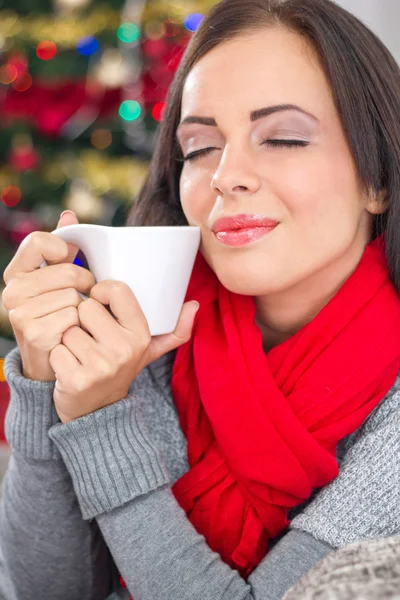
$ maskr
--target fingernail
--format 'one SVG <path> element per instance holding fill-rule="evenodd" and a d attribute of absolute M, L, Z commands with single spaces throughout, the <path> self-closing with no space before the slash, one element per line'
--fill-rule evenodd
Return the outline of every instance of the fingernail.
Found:
<path fill-rule="evenodd" d="M 193 301 L 192 303 L 195 307 L 196 306 L 195 314 L 197 313 L 200 307 L 200 305 L 197 301 Z"/>
<path fill-rule="evenodd" d="M 72 214 L 71 215 L 75 216 L 75 213 L 73 211 L 69 210 L 66 210 L 62 212 L 60 216 L 60 220 L 64 215 L 68 214 Z"/>

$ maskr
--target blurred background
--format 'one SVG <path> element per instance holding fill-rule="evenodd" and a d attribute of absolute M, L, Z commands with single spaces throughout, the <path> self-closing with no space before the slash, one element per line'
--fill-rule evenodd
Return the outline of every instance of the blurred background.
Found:
<path fill-rule="evenodd" d="M 50 231 L 55 229 L 61 210 L 71 208 L 82 222 L 122 226 L 143 182 L 153 150 L 167 92 L 184 50 L 203 17 L 217 0 L 0 0 L 0 276 L 25 237 L 34 230 Z M 400 0 L 339 0 L 341 4 L 370 26 L 400 62 Z M 2 436 L 2 418 L 7 392 L 1 360 L 15 344 L 8 318 L 0 298 L 0 440 Z M 5 283 L 0 277 L 0 295 Z"/>
<path fill-rule="evenodd" d="M 50 231 L 55 228 L 62 209 L 73 209 L 81 222 L 122 226 L 143 182 L 153 150 L 158 126 L 163 117 L 165 97 L 184 50 L 206 11 L 214 4 L 212 0 L 0 0 L 0 271 L 1 275 L 25 236 L 35 230 Z M 6 312 L 0 301 L 0 360 L 13 347 L 14 340 Z M 0 293 L 5 284 L 0 278 Z"/>

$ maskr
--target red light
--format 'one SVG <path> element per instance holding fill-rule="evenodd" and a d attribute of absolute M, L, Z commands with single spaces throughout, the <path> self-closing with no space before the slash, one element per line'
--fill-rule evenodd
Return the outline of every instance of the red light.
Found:
<path fill-rule="evenodd" d="M 36 53 L 39 58 L 46 61 L 51 59 L 55 56 L 57 52 L 57 48 L 56 44 L 52 41 L 47 40 L 39 43 L 36 49 Z"/>
<path fill-rule="evenodd" d="M 32 77 L 27 73 L 22 73 L 16 80 L 12 85 L 15 90 L 19 92 L 21 92 L 25 91 L 31 87 L 32 83 Z"/>
<path fill-rule="evenodd" d="M 164 102 L 157 102 L 153 107 L 152 112 L 152 116 L 156 121 L 161 122 L 163 118 L 166 105 Z"/>
<path fill-rule="evenodd" d="M 26 71 L 28 67 L 28 61 L 25 55 L 21 54 L 17 52 L 11 55 L 8 60 L 8 65 L 10 65 L 14 66 L 17 70 L 18 76 L 22 73 L 27 72 Z"/>
<path fill-rule="evenodd" d="M 4 204 L 9 207 L 13 207 L 17 205 L 20 201 L 22 197 L 21 189 L 17 186 L 10 185 L 5 187 L 4 187 L 1 193 L 1 199 Z"/>
<path fill-rule="evenodd" d="M 4 84 L 9 84 L 13 82 L 17 79 L 18 73 L 17 69 L 14 65 L 10 64 L 9 64 L 2 66 L 0 69 L 0 82 Z"/>

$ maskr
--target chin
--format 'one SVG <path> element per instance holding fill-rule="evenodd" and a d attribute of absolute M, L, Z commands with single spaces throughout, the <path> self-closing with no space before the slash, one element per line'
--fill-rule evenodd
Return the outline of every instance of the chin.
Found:
<path fill-rule="evenodd" d="M 262 296 L 276 292 L 282 288 L 282 280 L 273 286 L 272 277 L 268 277 L 268 273 L 262 267 L 254 270 L 248 268 L 234 268 L 234 265 L 225 265 L 217 264 L 216 269 L 212 264 L 211 267 L 221 283 L 226 289 L 235 294 L 240 294 L 244 296 Z"/>
<path fill-rule="evenodd" d="M 265 281 L 261 281 L 255 282 L 245 277 L 233 279 L 220 277 L 219 279 L 223 286 L 231 292 L 237 294 L 248 296 L 265 296 L 280 291 L 281 286 L 277 286 L 275 287 L 269 284 Z"/>
<path fill-rule="evenodd" d="M 210 257 L 205 255 L 206 260 L 218 278 L 222 285 L 232 293 L 249 296 L 261 296 L 280 291 L 282 287 L 282 278 L 276 277 L 276 274 L 268 273 L 265 263 L 265 257 L 261 260 L 257 261 L 254 257 L 235 256 L 227 254 L 224 256 L 214 254 Z"/>

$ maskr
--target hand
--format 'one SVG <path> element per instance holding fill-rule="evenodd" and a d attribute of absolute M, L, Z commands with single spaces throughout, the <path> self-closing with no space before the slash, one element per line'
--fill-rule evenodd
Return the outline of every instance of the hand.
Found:
<path fill-rule="evenodd" d="M 23 240 L 14 257 L 5 270 L 3 276 L 6 286 L 2 294 L 2 300 L 8 314 L 21 354 L 23 375 L 29 379 L 43 381 L 55 381 L 55 375 L 49 363 L 50 350 L 61 343 L 62 334 L 69 328 L 79 324 L 77 309 L 82 300 L 77 291 L 87 294 L 96 282 L 93 275 L 86 269 L 72 264 L 78 251 L 77 246 L 67 243 L 51 233 L 38 231 L 32 233 Z M 57 228 L 79 222 L 73 213 L 68 213 L 60 217 Z M 45 258 L 49 266 L 39 268 Z"/>
<path fill-rule="evenodd" d="M 53 348 L 50 354 L 50 363 L 56 375 L 56 383 L 54 393 L 54 403 L 61 422 L 66 423 L 116 402 L 126 397 L 131 383 L 147 365 L 168 352 L 187 342 L 190 338 L 195 314 L 199 305 L 195 302 L 186 302 L 183 307 L 174 333 L 151 337 L 147 321 L 131 289 L 124 283 L 111 280 L 107 280 L 98 283 L 90 290 L 90 298 L 81 302 L 77 308 L 81 327 L 74 326 L 65 331 L 60 344 Z M 105 306 L 109 305 L 111 312 Z"/>

